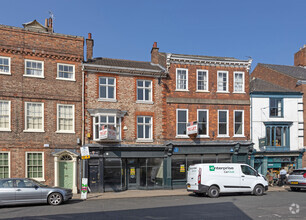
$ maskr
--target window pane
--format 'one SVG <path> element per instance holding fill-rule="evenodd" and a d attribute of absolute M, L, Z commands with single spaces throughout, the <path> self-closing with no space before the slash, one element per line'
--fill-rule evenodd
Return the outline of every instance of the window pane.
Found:
<path fill-rule="evenodd" d="M 227 112 L 223 111 L 219 111 L 219 122 L 227 122 Z"/>
<path fill-rule="evenodd" d="M 114 85 L 114 78 L 108 78 L 108 84 L 110 85 Z"/>
<path fill-rule="evenodd" d="M 108 87 L 108 98 L 112 99 L 113 97 L 114 99 L 114 87 Z"/>
<path fill-rule="evenodd" d="M 143 125 L 138 125 L 138 138 L 144 138 L 143 127 Z"/>
<path fill-rule="evenodd" d="M 144 100 L 143 93 L 143 89 L 137 89 L 137 92 L 138 100 Z"/>
<path fill-rule="evenodd" d="M 148 138 L 152 138 L 150 137 L 151 135 L 151 126 L 150 125 L 146 125 L 145 128 L 145 138 L 150 139 Z"/>
<path fill-rule="evenodd" d="M 224 135 L 228 134 L 227 133 L 227 128 L 226 124 L 219 124 L 219 134 Z"/>
<path fill-rule="evenodd" d="M 186 113 L 188 112 L 184 111 L 178 111 L 178 122 L 187 122 L 187 120 Z"/>
<path fill-rule="evenodd" d="M 185 135 L 186 133 L 186 123 L 178 123 L 178 134 L 181 135 Z"/>

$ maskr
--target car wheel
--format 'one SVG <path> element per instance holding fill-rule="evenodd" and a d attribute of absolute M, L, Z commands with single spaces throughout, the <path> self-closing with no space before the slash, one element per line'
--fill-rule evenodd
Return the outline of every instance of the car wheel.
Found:
<path fill-rule="evenodd" d="M 264 194 L 264 190 L 263 186 L 260 185 L 256 185 L 253 192 L 254 194 L 254 195 L 258 196 L 262 196 Z"/>
<path fill-rule="evenodd" d="M 208 196 L 211 198 L 215 198 L 219 197 L 219 188 L 215 186 L 211 186 L 208 191 Z"/>
<path fill-rule="evenodd" d="M 48 198 L 48 203 L 51 205 L 59 205 L 63 202 L 63 198 L 61 194 L 59 193 L 51 193 Z"/>

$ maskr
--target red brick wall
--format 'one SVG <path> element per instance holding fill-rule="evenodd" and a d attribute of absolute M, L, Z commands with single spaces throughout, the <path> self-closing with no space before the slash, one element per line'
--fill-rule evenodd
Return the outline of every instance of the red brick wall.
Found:
<path fill-rule="evenodd" d="M 301 49 L 296 53 L 294 55 L 294 65 L 297 66 L 306 66 L 306 47 L 304 46 L 305 47 Z"/>

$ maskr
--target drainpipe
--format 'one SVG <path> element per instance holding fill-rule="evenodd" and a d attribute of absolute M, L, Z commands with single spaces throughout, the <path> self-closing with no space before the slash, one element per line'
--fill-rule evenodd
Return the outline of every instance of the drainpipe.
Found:
<path fill-rule="evenodd" d="M 82 145 L 83 147 L 85 143 L 84 142 L 85 138 L 84 137 L 85 130 L 84 132 L 85 126 L 85 99 L 84 101 L 85 95 L 85 76 L 84 67 L 82 63 Z M 82 177 L 85 178 L 85 162 L 86 161 L 82 160 Z"/>

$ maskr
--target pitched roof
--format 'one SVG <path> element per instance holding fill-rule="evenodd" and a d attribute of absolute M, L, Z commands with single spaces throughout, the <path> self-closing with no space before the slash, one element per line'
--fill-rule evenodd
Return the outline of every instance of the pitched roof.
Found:
<path fill-rule="evenodd" d="M 232 61 L 236 62 L 247 61 L 245 60 L 241 60 L 231 57 L 225 57 L 211 56 L 195 55 L 180 54 L 176 54 L 172 53 L 171 56 L 174 57 L 179 57 L 189 59 L 195 59 L 199 60 L 203 59 L 207 60 L 222 61 Z"/>
<path fill-rule="evenodd" d="M 265 67 L 273 70 L 290 76 L 295 78 L 299 80 L 306 80 L 306 68 L 297 66 L 290 66 L 282 65 L 264 64 L 260 63 L 257 65 L 261 65 Z"/>
<path fill-rule="evenodd" d="M 143 69 L 157 71 L 163 71 L 164 69 L 159 65 L 154 64 L 150 62 L 140 61 L 136 61 L 119 59 L 115 59 L 98 57 L 98 58 L 91 59 L 84 63 L 86 64 L 97 65 L 106 66 L 117 67 L 121 67 L 139 69 Z"/>
<path fill-rule="evenodd" d="M 256 79 L 251 79 L 250 86 L 250 93 L 259 92 L 268 92 L 273 93 L 271 92 L 282 93 L 286 92 L 293 93 L 299 93 L 299 92 L 285 88 L 282 87 L 269 82 L 263 80 L 258 78 L 254 78 Z"/>

